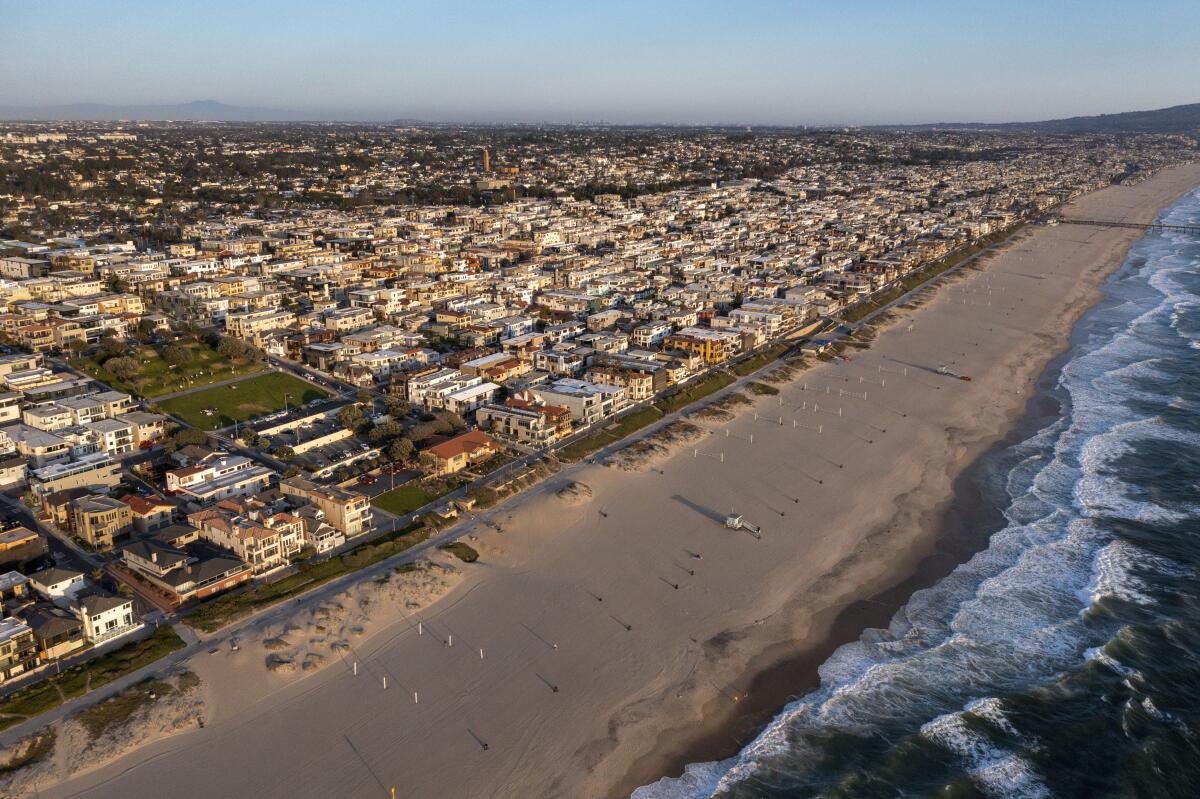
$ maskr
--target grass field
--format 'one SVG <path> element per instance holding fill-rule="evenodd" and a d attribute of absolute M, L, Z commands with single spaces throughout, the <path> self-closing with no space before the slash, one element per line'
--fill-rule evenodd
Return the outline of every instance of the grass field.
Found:
<path fill-rule="evenodd" d="M 217 386 L 159 403 L 162 409 L 201 430 L 211 430 L 224 427 L 284 409 L 285 399 L 289 408 L 312 400 L 323 399 L 329 396 L 327 392 L 293 376 L 281 373 L 273 373 L 252 378 L 229 385 Z M 203 410 L 215 408 L 215 415 L 204 415 Z"/>
<path fill-rule="evenodd" d="M 421 507 L 450 492 L 453 488 L 449 488 L 443 493 L 432 493 L 417 485 L 404 485 L 379 495 L 372 500 L 371 504 L 397 515 L 404 515 Z"/>
<path fill-rule="evenodd" d="M 68 360 L 71 366 L 110 385 L 115 389 L 150 398 L 261 371 L 265 368 L 261 363 L 240 359 L 229 359 L 199 341 L 183 340 L 174 343 L 186 347 L 192 354 L 192 359 L 174 367 L 162 359 L 159 351 L 164 348 L 145 345 L 133 348 L 129 356 L 142 365 L 141 373 L 127 381 L 121 381 L 90 357 L 79 357 Z"/>

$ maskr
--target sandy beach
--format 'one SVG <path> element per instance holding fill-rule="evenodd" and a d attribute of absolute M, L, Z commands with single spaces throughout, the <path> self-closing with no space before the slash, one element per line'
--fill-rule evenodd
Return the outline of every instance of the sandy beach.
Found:
<path fill-rule="evenodd" d="M 204 726 L 157 740 L 61 784 L 37 786 L 40 797 L 366 797 L 501 797 L 620 797 L 693 759 L 731 755 L 758 722 L 815 681 L 815 667 L 835 643 L 888 615 L 902 596 L 863 606 L 909 579 L 937 548 L 959 476 L 1025 414 L 1038 375 L 1066 347 L 1070 330 L 1140 230 L 1062 225 L 1029 227 L 1003 248 L 949 278 L 918 307 L 900 311 L 848 360 L 814 364 L 764 395 L 728 409 L 733 419 L 692 417 L 668 445 L 633 463 L 572 466 L 483 516 L 463 528 L 481 558 L 470 565 L 439 556 L 435 575 L 414 594 L 396 588 L 359 624 L 365 593 L 348 594 L 344 608 L 325 605 L 330 624 L 313 621 L 318 609 L 300 605 L 308 623 L 254 631 L 254 645 L 217 646 L 185 663 L 205 685 Z M 1064 209 L 1069 217 L 1149 222 L 1160 208 L 1200 183 L 1200 165 L 1187 165 L 1136 184 L 1092 192 Z M 731 510 L 762 527 L 761 538 L 722 525 Z M 267 669 L 270 638 L 294 668 Z M 942 364 L 973 379 L 966 382 L 935 372 Z"/>

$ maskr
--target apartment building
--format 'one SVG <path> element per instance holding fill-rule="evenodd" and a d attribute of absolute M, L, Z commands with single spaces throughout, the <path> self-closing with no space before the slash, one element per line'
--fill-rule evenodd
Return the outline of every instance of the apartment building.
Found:
<path fill-rule="evenodd" d="M 532 386 L 529 390 L 542 402 L 567 408 L 573 421 L 578 425 L 585 426 L 609 417 L 623 408 L 626 404 L 626 389 L 619 386 L 602 384 L 570 378 L 563 378 L 545 386 Z"/>
<path fill-rule="evenodd" d="M 475 410 L 476 424 L 494 437 L 537 448 L 545 448 L 557 441 L 561 435 L 560 427 L 544 413 L 528 408 L 488 403 Z M 569 426 L 569 411 L 567 413 Z"/>
<path fill-rule="evenodd" d="M 212 453 L 194 465 L 165 472 L 167 492 L 189 497 L 200 503 L 207 503 L 230 498 L 254 495 L 267 488 L 275 474 L 268 468 L 256 465 L 252 460 L 244 456 L 221 453 Z"/>
<path fill-rule="evenodd" d="M 284 495 L 301 499 L 313 504 L 323 512 L 325 520 L 349 539 L 372 531 L 374 524 L 368 497 L 360 493 L 335 486 L 328 486 L 317 484 L 299 477 L 292 477 L 281 481 L 279 488 Z"/>
<path fill-rule="evenodd" d="M 129 535 L 133 531 L 131 507 L 118 499 L 102 495 L 87 495 L 72 501 L 70 508 L 70 525 L 75 535 L 87 542 L 97 550 L 106 551 L 111 550 L 115 540 Z"/>
<path fill-rule="evenodd" d="M 0 685 L 28 671 L 37 665 L 38 647 L 32 630 L 28 624 L 21 620 L 13 617 L 0 618 Z"/>
<path fill-rule="evenodd" d="M 678 350 L 696 354 L 702 357 L 705 363 L 712 364 L 723 363 L 742 351 L 742 340 L 740 335 L 730 332 L 692 326 L 684 328 L 664 339 L 663 348 L 667 350 Z"/>
<path fill-rule="evenodd" d="M 71 488 L 95 486 L 116 486 L 120 480 L 120 466 L 106 453 L 98 452 L 83 456 L 74 461 L 51 464 L 32 470 L 30 482 L 35 496 L 41 499 L 52 493 Z"/>

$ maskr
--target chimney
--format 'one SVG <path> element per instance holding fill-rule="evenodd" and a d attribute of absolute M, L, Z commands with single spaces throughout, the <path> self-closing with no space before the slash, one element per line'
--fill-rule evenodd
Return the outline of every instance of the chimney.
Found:
<path fill-rule="evenodd" d="M 156 563 L 158 562 L 158 552 L 156 551 L 152 551 L 151 556 L 151 562 Z"/>

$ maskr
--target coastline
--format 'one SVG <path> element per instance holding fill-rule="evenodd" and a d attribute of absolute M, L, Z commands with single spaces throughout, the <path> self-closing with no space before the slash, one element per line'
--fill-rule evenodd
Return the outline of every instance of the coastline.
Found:
<path fill-rule="evenodd" d="M 819 667 L 841 646 L 855 641 L 869 628 L 885 628 L 915 592 L 930 587 L 987 546 L 989 538 L 1006 523 L 997 503 L 986 497 L 977 477 L 1008 449 L 1034 436 L 1061 416 L 1060 403 L 1052 394 L 1073 345 L 1077 322 L 1103 298 L 1102 286 L 1127 261 L 1129 249 L 1145 232 L 1131 232 L 1123 246 L 1109 256 L 1095 273 L 1088 296 L 1050 334 L 1059 346 L 1038 370 L 1033 394 L 1023 408 L 1013 412 L 1009 429 L 988 442 L 975 442 L 983 449 L 964 456 L 946 472 L 953 478 L 953 493 L 925 515 L 933 532 L 919 544 L 924 554 L 913 564 L 905 562 L 892 573 L 896 581 L 875 592 L 860 592 L 838 611 L 828 611 L 814 617 L 815 638 L 767 648 L 749 663 L 743 682 L 749 683 L 748 699 L 733 706 L 717 700 L 706 705 L 702 726 L 663 733 L 652 750 L 635 761 L 615 784 L 611 796 L 624 797 L 665 777 L 679 777 L 688 765 L 726 760 L 739 754 L 787 704 L 820 686 Z M 1155 207 L 1127 208 L 1132 221 L 1147 223 L 1186 194 L 1200 188 L 1199 183 L 1175 192 Z M 1016 245 L 1019 237 L 1005 243 L 1000 251 Z"/>
<path fill-rule="evenodd" d="M 866 444 L 864 421 L 833 421 L 823 438 L 774 432 L 744 410 L 736 420 L 711 428 L 702 447 L 730 453 L 728 465 L 676 450 L 657 475 L 580 464 L 485 515 L 505 528 L 476 527 L 482 560 L 466 568 L 464 583 L 422 615 L 427 625 L 466 643 L 451 649 L 415 632 L 407 613 L 358 644 L 358 660 L 395 676 L 390 694 L 334 665 L 296 678 L 249 676 L 221 691 L 207 727 L 155 744 L 76 780 L 40 790 L 43 797 L 136 795 L 170 779 L 182 797 L 268 785 L 255 769 L 274 757 L 298 764 L 269 784 L 282 795 L 376 796 L 392 780 L 411 796 L 609 796 L 655 779 L 676 764 L 705 759 L 696 745 L 725 736 L 739 717 L 753 731 L 746 708 L 773 715 L 838 640 L 891 613 L 911 592 L 910 578 L 966 557 L 952 531 L 977 529 L 979 507 L 966 493 L 973 463 L 1011 433 L 1031 404 L 1007 388 L 1028 383 L 1067 348 L 1067 336 L 1138 234 L 1114 229 L 1070 230 L 1024 232 L 962 276 L 951 276 L 926 305 L 893 321 L 855 362 L 816 365 L 780 388 L 789 402 L 801 402 L 801 384 L 874 374 L 876 364 L 913 362 L 912 376 L 889 384 L 885 406 L 906 409 L 910 421 Z M 993 366 L 967 385 L 932 375 L 950 331 L 964 340 L 980 321 L 945 295 L 994 276 L 997 259 L 1016 259 L 1031 236 L 1048 236 L 1053 248 L 1035 256 L 1063 297 L 1010 263 L 1013 287 L 1038 289 L 993 340 L 981 339 L 981 360 Z M 1200 182 L 1200 167 L 1192 165 L 1134 186 L 1101 190 L 1076 201 L 1092 205 L 1152 195 L 1136 213 L 1149 217 Z M 719 524 L 731 501 L 767 529 L 762 541 L 729 532 Z M 224 653 L 198 657 L 197 668 L 230 676 L 253 661 Z M 554 494 L 571 479 L 589 484 L 595 498 L 569 507 Z M 687 546 L 705 551 L 690 580 L 681 560 Z M 784 517 L 785 495 L 804 497 L 804 518 Z M 755 431 L 769 434 L 753 448 L 717 435 L 724 426 L 737 440 Z M 824 476 L 822 484 L 806 483 L 799 465 Z M 475 646 L 487 649 L 488 660 L 468 658 Z M 921 328 L 913 335 L 898 328 L 913 319 Z M 754 405 L 768 413 L 774 398 L 759 398 Z M 420 689 L 420 706 L 408 699 L 409 688 Z M 845 502 L 851 490 L 870 502 Z M 1125 205 L 1111 215 L 1132 216 Z"/>

